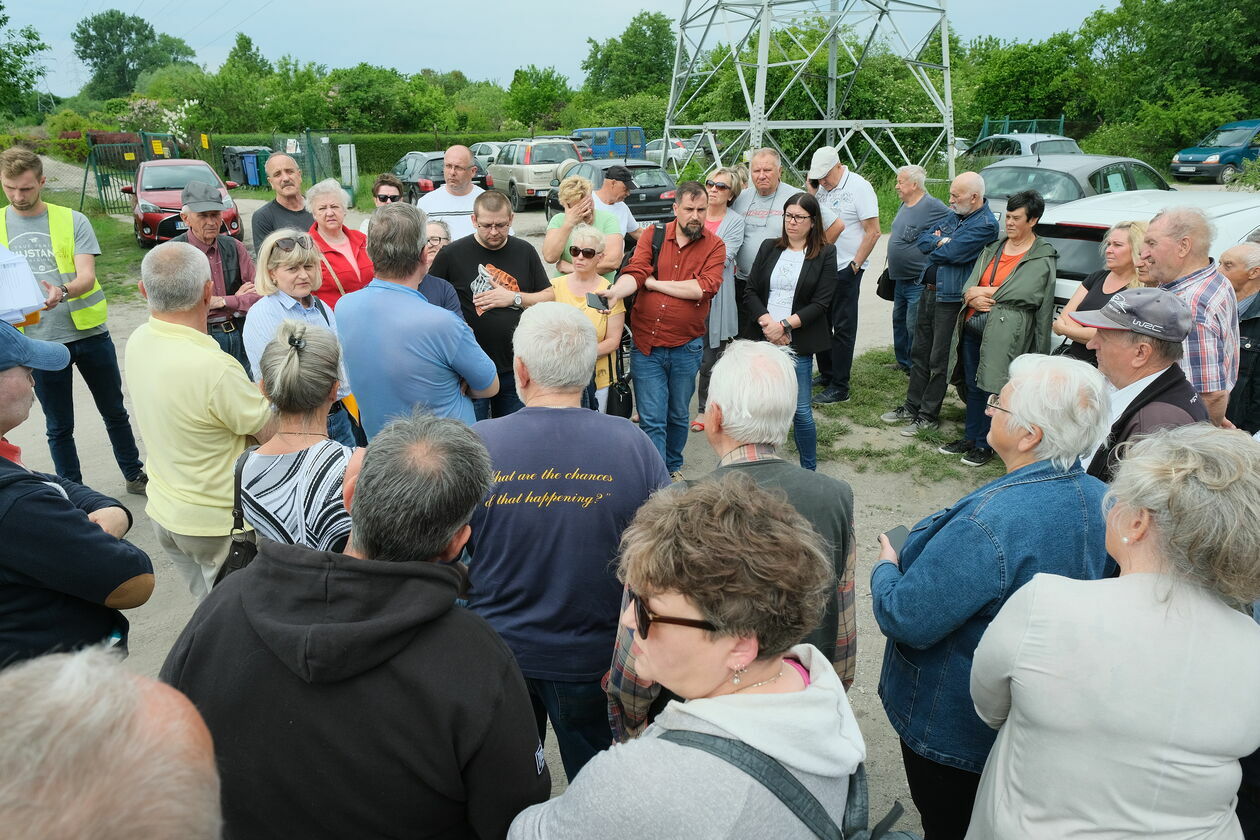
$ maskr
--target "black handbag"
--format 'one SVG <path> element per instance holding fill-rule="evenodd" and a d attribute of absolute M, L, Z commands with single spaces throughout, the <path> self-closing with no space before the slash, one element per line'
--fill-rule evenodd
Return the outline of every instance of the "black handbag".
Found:
<path fill-rule="evenodd" d="M 876 292 L 877 296 L 892 303 L 895 299 L 895 293 L 896 281 L 891 276 L 887 267 L 877 279 Z"/>
<path fill-rule="evenodd" d="M 242 475 L 245 462 L 248 457 L 259 446 L 251 446 L 245 450 L 236 462 L 234 470 L 234 490 L 232 514 L 233 518 L 230 547 L 227 557 L 218 572 L 214 582 L 215 587 L 228 575 L 243 568 L 253 561 L 257 552 L 256 542 L 245 532 L 244 525 L 242 499 Z"/>
<path fill-rule="evenodd" d="M 983 312 L 976 311 L 972 313 L 970 317 L 964 318 L 963 329 L 964 334 L 977 339 L 981 339 L 991 310 Z M 996 277 L 1001 250 L 994 253 L 993 262 L 988 284 L 981 284 L 991 288 Z"/>
<path fill-rule="evenodd" d="M 609 387 L 606 408 L 607 414 L 628 419 L 633 415 L 633 396 L 630 383 L 631 377 L 627 371 L 623 361 L 623 356 L 629 352 L 628 347 L 631 338 L 630 329 L 624 328 L 622 343 L 614 353 L 614 377 Z"/>

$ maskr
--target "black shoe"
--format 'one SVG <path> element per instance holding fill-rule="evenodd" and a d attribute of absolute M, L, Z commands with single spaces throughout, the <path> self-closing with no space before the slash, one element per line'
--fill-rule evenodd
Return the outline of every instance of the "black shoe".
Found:
<path fill-rule="evenodd" d="M 977 447 L 970 450 L 962 457 L 961 462 L 965 465 L 976 467 L 980 467 L 985 465 L 991 461 L 994 455 L 994 450 L 987 448 L 981 448 Z"/>
<path fill-rule="evenodd" d="M 136 478 L 126 480 L 126 491 L 130 494 L 143 496 L 147 494 L 148 475 L 142 470 Z"/>
<path fill-rule="evenodd" d="M 904 373 L 909 373 L 910 368 L 894 361 L 893 363 L 888 363 L 883 365 L 884 368 L 892 370 L 898 370 Z"/>
<path fill-rule="evenodd" d="M 937 451 L 942 454 L 956 456 L 969 454 L 974 448 L 971 441 L 964 439 L 959 439 L 947 444 L 940 446 Z"/>
<path fill-rule="evenodd" d="M 813 376 L 811 380 L 811 387 L 827 387 L 829 383 L 827 379 L 820 373 Z"/>
<path fill-rule="evenodd" d="M 812 402 L 816 405 L 842 403 L 847 402 L 849 398 L 848 394 L 842 394 L 839 389 L 834 386 L 829 386 L 813 398 Z"/>

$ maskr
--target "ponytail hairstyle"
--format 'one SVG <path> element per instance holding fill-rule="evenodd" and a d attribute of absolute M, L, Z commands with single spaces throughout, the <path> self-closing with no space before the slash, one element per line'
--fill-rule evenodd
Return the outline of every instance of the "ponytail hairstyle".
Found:
<path fill-rule="evenodd" d="M 339 379 L 341 351 L 337 338 L 330 330 L 293 320 L 284 320 L 265 349 L 260 360 L 260 374 L 267 397 L 280 414 L 307 415 L 322 406 L 334 384 Z"/>

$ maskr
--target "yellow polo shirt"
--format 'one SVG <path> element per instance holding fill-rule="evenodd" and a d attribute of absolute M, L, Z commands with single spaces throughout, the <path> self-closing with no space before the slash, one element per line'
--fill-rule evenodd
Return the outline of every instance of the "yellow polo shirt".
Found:
<path fill-rule="evenodd" d="M 221 536 L 230 534 L 234 463 L 247 446 L 246 436 L 258 432 L 270 418 L 270 407 L 235 359 L 224 352 L 213 338 L 193 329 L 152 318 L 132 333 L 125 350 L 125 372 L 139 430 L 146 445 L 146 469 L 149 476 L 146 511 L 149 517 L 171 532 L 188 536 Z"/>

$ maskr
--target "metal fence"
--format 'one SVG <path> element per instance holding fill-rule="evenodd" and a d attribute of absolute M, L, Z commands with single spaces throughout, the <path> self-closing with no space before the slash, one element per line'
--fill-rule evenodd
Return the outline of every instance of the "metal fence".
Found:
<path fill-rule="evenodd" d="M 95 144 L 90 147 L 88 159 L 82 174 L 80 210 L 84 209 L 89 198 L 95 199 L 102 211 L 115 214 L 130 214 L 132 210 L 132 197 L 123 191 L 124 187 L 135 187 L 136 172 L 141 162 L 149 160 L 181 158 L 209 159 L 210 150 L 209 134 L 194 134 L 192 141 L 182 141 L 170 133 L 143 132 L 139 133 L 140 142 L 107 143 Z"/>

